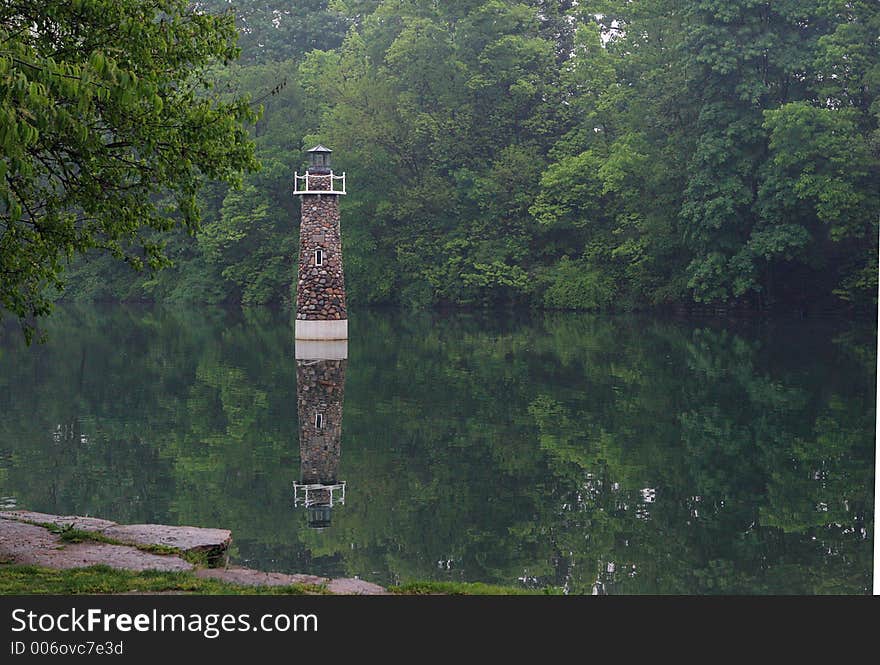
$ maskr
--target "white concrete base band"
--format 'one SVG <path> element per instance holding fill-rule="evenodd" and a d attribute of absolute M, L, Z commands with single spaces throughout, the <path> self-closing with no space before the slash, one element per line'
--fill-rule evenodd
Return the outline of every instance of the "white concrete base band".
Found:
<path fill-rule="evenodd" d="M 348 320 L 307 320 L 295 319 L 295 338 L 298 340 L 348 340 Z"/>
<path fill-rule="evenodd" d="M 299 339 L 295 341 L 295 359 L 300 360 L 344 360 L 348 358 L 348 344 L 347 340 L 307 340 Z"/>

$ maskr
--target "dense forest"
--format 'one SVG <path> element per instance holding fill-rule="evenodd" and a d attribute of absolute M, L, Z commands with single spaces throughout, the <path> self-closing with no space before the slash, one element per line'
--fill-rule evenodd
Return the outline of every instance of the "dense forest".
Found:
<path fill-rule="evenodd" d="M 700 303 L 748 308 L 872 308 L 876 304 L 880 207 L 880 6 L 872 0 L 575 0 L 310 0 L 272 5 L 256 0 L 200 0 L 188 9 L 202 15 L 234 14 L 240 55 L 226 65 L 216 56 L 197 70 L 246 125 L 242 99 L 257 117 L 249 126 L 258 170 L 245 154 L 238 156 L 243 179 L 209 180 L 198 194 L 201 223 L 149 229 L 147 246 L 170 260 L 162 271 L 134 270 L 98 246 L 73 257 L 58 295 L 70 299 L 290 305 L 297 246 L 298 203 L 292 195 L 292 173 L 304 165 L 304 150 L 319 142 L 332 147 L 335 170 L 347 172 L 349 195 L 343 199 L 342 220 L 348 294 L 352 304 L 452 305 L 526 305 L 545 308 L 604 310 Z"/>

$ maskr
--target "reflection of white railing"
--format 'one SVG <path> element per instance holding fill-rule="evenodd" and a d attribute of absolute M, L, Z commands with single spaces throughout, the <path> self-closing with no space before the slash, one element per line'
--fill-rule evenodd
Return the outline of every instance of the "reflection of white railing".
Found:
<path fill-rule="evenodd" d="M 331 508 L 336 503 L 343 506 L 345 503 L 345 481 L 335 485 L 313 484 L 302 484 L 294 482 L 294 506 L 304 505 L 305 507 L 309 507 L 313 505 L 329 505 Z M 314 493 L 318 493 L 318 498 L 310 496 L 310 492 Z M 335 492 L 340 492 L 339 496 L 334 495 Z M 327 499 L 329 493 L 329 504 Z"/>
<path fill-rule="evenodd" d="M 345 172 L 337 176 L 332 171 L 328 174 L 311 174 L 307 172 L 302 175 L 295 172 L 294 179 L 294 194 L 329 194 L 346 195 Z M 328 177 L 330 187 L 323 189 L 312 189 L 311 185 L 320 183 L 321 186 L 326 185 Z M 336 189 L 336 184 L 341 184 L 341 189 Z"/>

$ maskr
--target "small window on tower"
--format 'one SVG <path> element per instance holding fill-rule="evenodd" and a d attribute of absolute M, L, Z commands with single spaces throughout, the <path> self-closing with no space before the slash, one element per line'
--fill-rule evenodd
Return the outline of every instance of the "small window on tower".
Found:
<path fill-rule="evenodd" d="M 323 414 L 319 413 L 316 413 L 315 418 L 315 428 L 317 429 L 321 429 L 323 428 L 324 420 Z"/>
<path fill-rule="evenodd" d="M 315 266 L 322 266 L 323 264 L 324 254 L 322 249 L 315 249 Z"/>

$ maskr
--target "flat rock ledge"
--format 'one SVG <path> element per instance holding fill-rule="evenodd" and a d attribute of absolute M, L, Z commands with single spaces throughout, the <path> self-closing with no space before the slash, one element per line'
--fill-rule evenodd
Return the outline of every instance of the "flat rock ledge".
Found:
<path fill-rule="evenodd" d="M 0 511 L 0 563 L 35 565 L 58 569 L 78 568 L 101 564 L 125 570 L 193 571 L 198 577 L 247 586 L 285 586 L 293 584 L 323 586 L 331 593 L 342 595 L 380 595 L 389 593 L 384 587 L 354 578 L 327 578 L 310 575 L 267 572 L 233 566 L 210 568 L 200 568 L 179 556 L 149 552 L 137 548 L 159 545 L 176 549 L 179 553 L 204 552 L 212 559 L 219 552 L 225 553 L 231 541 L 231 532 L 223 529 L 145 524 L 137 525 L 121 525 L 111 521 L 81 516 L 60 516 L 36 512 L 19 511 Z M 94 541 L 75 543 L 66 542 L 43 525 L 56 525 L 96 533 L 124 544 L 116 544 Z"/>
<path fill-rule="evenodd" d="M 138 571 L 149 570 L 172 571 L 186 571 L 194 569 L 194 565 L 177 556 L 159 555 L 140 550 L 133 546 L 87 541 L 79 543 L 65 543 L 59 536 L 40 526 L 8 519 L 0 519 L 0 561 L 7 563 L 34 565 L 57 569 L 79 568 L 102 564 L 118 569 Z"/>
<path fill-rule="evenodd" d="M 220 557 L 226 552 L 231 541 L 231 534 L 230 530 L 187 526 L 171 526 L 155 524 L 143 524 L 123 525 L 110 521 L 91 517 L 73 516 L 61 516 L 29 511 L 2 511 L 0 515 L 0 519 L 37 524 L 51 524 L 99 534 L 123 544 L 145 547 L 154 546 L 171 547 L 183 553 L 203 553 L 210 557 Z"/>
<path fill-rule="evenodd" d="M 290 574 L 265 572 L 242 567 L 230 567 L 226 568 L 211 568 L 198 570 L 195 574 L 199 577 L 219 580 L 230 583 L 251 586 L 285 586 L 294 584 L 307 585 L 323 585 L 330 593 L 344 595 L 383 595 L 388 593 L 384 587 L 355 578 L 338 578 L 334 579 L 302 574 Z"/>

